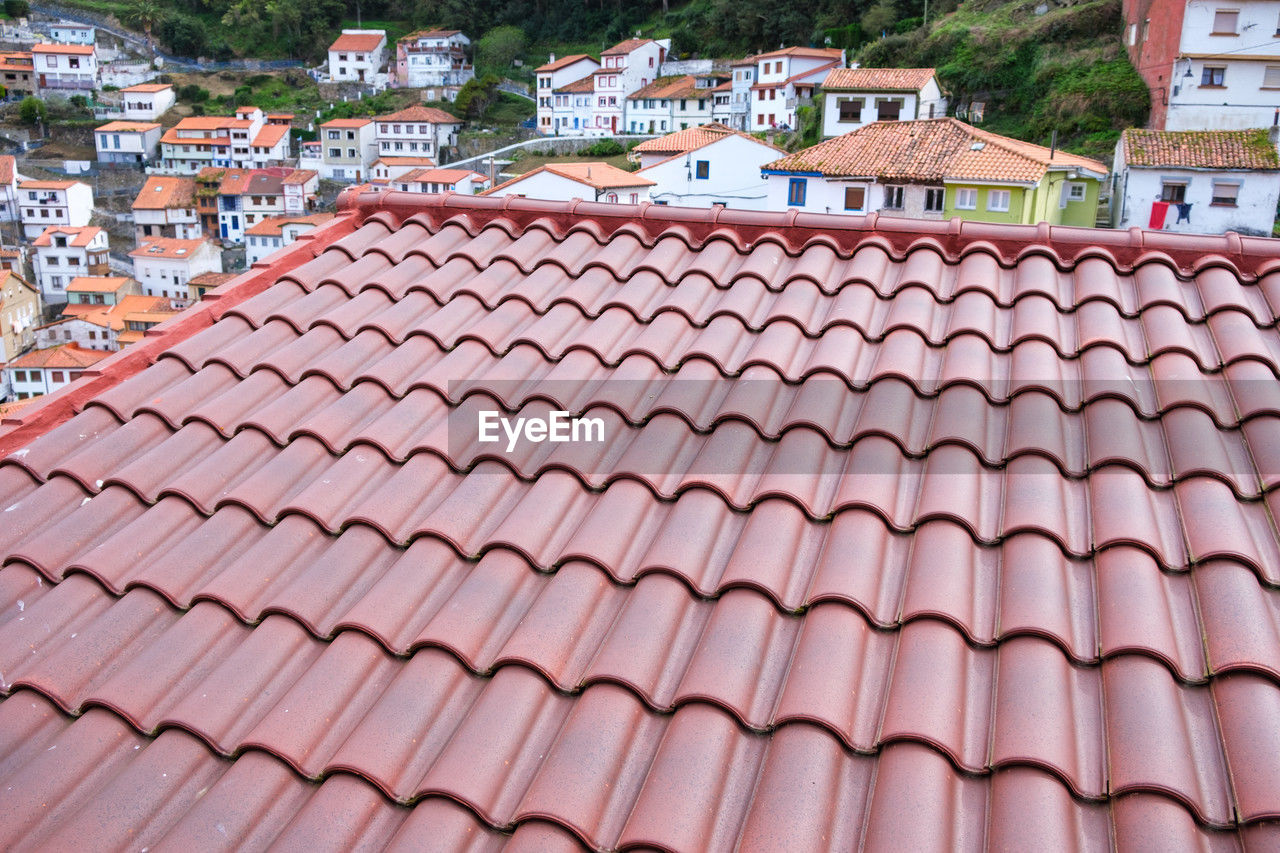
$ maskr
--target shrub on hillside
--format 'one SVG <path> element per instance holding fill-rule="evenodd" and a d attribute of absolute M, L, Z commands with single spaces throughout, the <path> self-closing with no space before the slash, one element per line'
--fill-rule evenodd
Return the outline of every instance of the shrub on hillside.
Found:
<path fill-rule="evenodd" d="M 618 141 L 611 139 L 603 139 L 578 151 L 576 156 L 583 157 L 596 157 L 598 158 L 616 156 L 626 153 L 626 149 Z"/>

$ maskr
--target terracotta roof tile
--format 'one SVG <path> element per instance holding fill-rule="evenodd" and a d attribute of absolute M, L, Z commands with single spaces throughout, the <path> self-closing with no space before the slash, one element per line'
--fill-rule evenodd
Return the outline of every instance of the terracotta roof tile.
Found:
<path fill-rule="evenodd" d="M 364 127 L 372 123 L 372 119 L 364 118 L 355 118 L 351 119 L 333 119 L 320 125 L 321 127 L 350 128 L 354 129 Z"/>
<path fill-rule="evenodd" d="M 831 70 L 821 84 L 824 89 L 837 90 L 874 91 L 918 91 L 937 75 L 934 68 L 861 68 L 838 68 Z"/>
<path fill-rule="evenodd" d="M 579 79 L 556 88 L 554 91 L 558 93 L 589 93 L 594 91 L 594 72 Z"/>
<path fill-rule="evenodd" d="M 1272 757 L 1280 721 L 1276 435 L 1280 429 L 1280 263 L 1269 239 L 722 210 L 710 211 L 382 192 L 343 196 L 343 215 L 167 324 L 0 430 L 0 589 L 0 790 L 10 791 L 0 821 L 6 844 L 39 850 L 203 845 L 334 848 L 855 849 L 1268 849 L 1276 845 L 1280 784 Z M 483 409 L 544 418 L 553 407 L 602 419 L 602 441 L 495 445 L 466 432 Z"/>
<path fill-rule="evenodd" d="M 438 108 L 414 105 L 393 113 L 377 116 L 374 120 L 380 122 L 388 121 L 415 122 L 427 122 L 435 124 L 462 124 L 462 120 L 445 111 Z"/>
<path fill-rule="evenodd" d="M 1280 170 L 1280 161 L 1276 147 L 1269 139 L 1267 129 L 1216 131 L 1164 131 L 1129 128 L 1122 133 L 1122 142 L 1127 164 L 1133 166 L 1257 170 Z"/>
<path fill-rule="evenodd" d="M 756 55 L 752 60 L 760 60 L 788 56 L 807 58 L 814 58 L 826 60 L 840 60 L 844 54 L 840 49 L 831 48 L 789 47 Z"/>
<path fill-rule="evenodd" d="M 195 178 L 153 175 L 148 177 L 132 204 L 134 210 L 185 209 L 194 207 Z"/>
<path fill-rule="evenodd" d="M 216 287 L 226 283 L 237 276 L 237 273 L 219 272 L 204 272 L 192 277 L 187 283 L 199 286 Z"/>
<path fill-rule="evenodd" d="M 143 258 L 183 259 L 192 257 L 202 246 L 209 245 L 204 239 L 182 239 L 158 237 L 148 237 L 138 247 L 130 252 L 130 257 Z"/>
<path fill-rule="evenodd" d="M 97 237 L 106 233 L 102 228 L 94 226 L 84 226 L 80 227 L 55 225 L 47 227 L 31 244 L 37 247 L 45 247 L 52 246 L 52 238 L 56 235 L 69 237 L 69 245 L 76 247 L 89 246 Z"/>
<path fill-rule="evenodd" d="M 654 99 L 675 99 L 697 97 L 698 90 L 696 86 L 696 78 L 692 75 L 660 77 L 653 82 L 627 95 L 627 100 Z"/>
<path fill-rule="evenodd" d="M 148 131 L 160 128 L 160 124 L 152 122 L 122 121 L 113 121 L 95 128 L 95 132 L 121 132 L 144 133 Z"/>
<path fill-rule="evenodd" d="M 251 142 L 252 147 L 260 147 L 269 148 L 276 145 L 290 133 L 290 126 L 282 124 L 267 124 L 261 128 Z"/>
<path fill-rule="evenodd" d="M 715 121 L 703 125 L 678 131 L 653 139 L 647 140 L 635 146 L 632 150 L 637 153 L 680 154 L 698 149 L 731 135 L 738 135 L 760 142 L 754 138 Z"/>
<path fill-rule="evenodd" d="M 89 186 L 83 182 L 68 180 L 28 180 L 19 183 L 19 189 L 67 189 L 78 184 Z"/>
<path fill-rule="evenodd" d="M 488 181 L 486 176 L 471 169 L 424 168 L 413 170 L 396 179 L 399 182 L 417 182 L 454 184 L 469 177 L 481 181 Z"/>
<path fill-rule="evenodd" d="M 385 41 L 385 33 L 352 33 L 344 32 L 330 45 L 329 50 L 367 52 L 377 50 Z"/>
<path fill-rule="evenodd" d="M 1050 149 L 976 129 L 950 117 L 931 120 L 876 122 L 765 165 L 763 169 L 784 172 L 802 172 L 833 176 L 872 176 L 895 180 L 938 182 L 945 180 L 990 180 L 1034 183 L 1040 180 L 1051 165 L 1085 169 L 1104 176 L 1109 170 L 1098 161 L 1058 151 L 1050 160 Z"/>
<path fill-rule="evenodd" d="M 146 83 L 127 87 L 120 90 L 127 93 L 154 93 L 173 88 L 172 84 L 160 83 Z"/>
<path fill-rule="evenodd" d="M 572 54 L 547 63 L 536 68 L 534 72 L 551 72 L 583 60 L 595 61 L 591 56 L 584 54 Z"/>
<path fill-rule="evenodd" d="M 76 276 L 68 284 L 66 290 L 76 292 L 93 292 L 114 293 L 127 285 L 133 279 L 123 276 Z"/>
<path fill-rule="evenodd" d="M 16 160 L 14 155 L 0 155 L 0 184 L 8 185 L 12 185 L 16 178 Z"/>
<path fill-rule="evenodd" d="M 510 186 L 541 172 L 549 172 L 596 189 L 604 189 L 649 186 L 653 186 L 657 183 L 646 177 L 619 168 L 604 162 L 586 162 L 582 163 L 550 163 L 517 176 L 486 191 L 482 195 L 492 194 L 499 190 Z"/>
<path fill-rule="evenodd" d="M 8 366 L 14 368 L 46 368 L 50 369 L 67 368 L 81 368 L 88 367 L 110 356 L 111 353 L 94 350 L 83 349 L 76 344 L 72 343 L 49 348 L 33 350 L 11 361 Z"/>
<path fill-rule="evenodd" d="M 94 54 L 95 49 L 92 45 L 87 45 L 52 43 L 42 43 L 33 45 L 32 52 L 42 54 L 57 54 L 90 55 Z"/>
<path fill-rule="evenodd" d="M 292 216 L 288 215 L 265 218 L 246 229 L 246 235 L 263 236 L 279 236 L 282 232 L 282 227 L 287 224 L 309 224 L 315 226 L 328 222 L 335 216 L 331 213 L 316 213 L 302 216 Z"/>
<path fill-rule="evenodd" d="M 626 55 L 643 46 L 652 42 L 652 39 L 644 38 L 634 38 L 623 41 L 604 51 L 601 56 L 616 55 Z"/>

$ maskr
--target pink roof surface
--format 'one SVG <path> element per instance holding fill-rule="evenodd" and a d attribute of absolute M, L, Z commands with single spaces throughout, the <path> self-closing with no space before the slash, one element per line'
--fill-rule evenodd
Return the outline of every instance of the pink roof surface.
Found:
<path fill-rule="evenodd" d="M 1274 849 L 1280 842 L 1280 546 L 1274 521 L 1280 472 L 1280 261 L 1269 239 L 1064 228 L 370 192 L 345 194 L 340 217 L 321 227 L 0 429 L 0 786 L 5 844 L 38 849 L 194 848 L 216 841 L 234 848 L 812 850 Z M 484 410 L 545 418 L 553 406 L 603 420 L 600 442 L 485 444 L 466 431 Z"/>

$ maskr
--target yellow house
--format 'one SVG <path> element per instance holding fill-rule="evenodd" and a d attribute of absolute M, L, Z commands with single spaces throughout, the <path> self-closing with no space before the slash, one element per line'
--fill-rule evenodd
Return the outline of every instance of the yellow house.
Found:
<path fill-rule="evenodd" d="M 13 360 L 23 351 L 34 344 L 34 329 L 41 323 L 39 295 L 37 290 L 18 275 L 7 269 L 0 272 L 0 361 L 6 363 Z"/>
<path fill-rule="evenodd" d="M 831 213 L 867 213 L 929 219 L 959 218 L 983 221 L 1029 224 L 1044 223 L 1093 226 L 1096 219 L 1099 189 L 1109 170 L 1099 161 L 983 131 L 950 117 L 929 120 L 879 121 L 762 166 L 768 189 L 768 209 L 779 210 L 790 208 Z"/>

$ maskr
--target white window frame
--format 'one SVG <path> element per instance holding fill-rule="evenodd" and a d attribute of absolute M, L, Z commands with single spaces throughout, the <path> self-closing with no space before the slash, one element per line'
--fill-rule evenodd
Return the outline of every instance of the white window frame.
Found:
<path fill-rule="evenodd" d="M 989 212 L 1009 212 L 1011 204 L 1011 190 L 1005 189 L 988 189 L 986 209 Z M 1003 206 L 997 206 L 997 199 L 1002 200 Z"/>
<path fill-rule="evenodd" d="M 955 190 L 955 208 L 959 210 L 976 210 L 977 206 L 978 192 L 976 188 L 970 187 L 960 187 Z"/>

